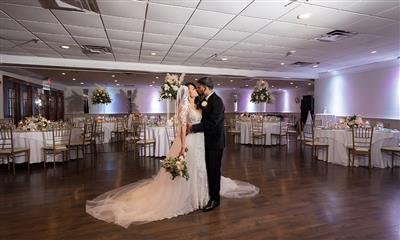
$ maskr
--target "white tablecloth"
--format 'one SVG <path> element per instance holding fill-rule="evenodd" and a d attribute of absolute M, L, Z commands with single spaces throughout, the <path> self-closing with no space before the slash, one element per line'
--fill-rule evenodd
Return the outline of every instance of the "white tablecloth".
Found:
<path fill-rule="evenodd" d="M 315 114 L 315 120 L 316 122 L 321 121 L 321 126 L 325 126 L 334 125 L 336 122 L 336 116 L 332 114 L 328 114 L 319 113 Z"/>
<path fill-rule="evenodd" d="M 164 127 L 153 126 L 155 127 L 147 127 L 146 130 L 147 131 L 146 136 L 149 139 L 155 139 L 156 142 L 155 147 L 155 156 L 158 157 L 162 157 L 166 156 L 169 150 L 170 146 L 169 140 L 168 138 L 167 129 Z M 153 149 L 149 147 L 146 152 L 146 156 L 151 156 L 153 153 Z"/>
<path fill-rule="evenodd" d="M 33 131 L 21 132 L 15 131 L 14 133 L 13 131 L 14 145 L 15 148 L 22 147 L 26 147 L 30 148 L 30 163 L 36 163 L 43 162 L 43 148 L 45 145 L 45 136 L 44 132 L 37 131 Z M 80 136 L 81 132 L 80 128 L 73 128 L 71 134 L 71 140 L 78 140 Z M 16 157 L 16 163 L 21 163 L 25 162 L 25 158 L 23 154 L 21 154 Z M 76 150 L 72 150 L 70 153 L 70 159 L 76 158 Z M 47 162 L 53 162 L 53 158 L 51 154 L 47 154 Z M 56 161 L 62 161 L 62 155 L 58 154 L 56 157 Z M 6 163 L 6 160 L 3 160 L 3 163 Z"/>
<path fill-rule="evenodd" d="M 104 143 L 110 143 L 111 141 L 111 132 L 114 131 L 115 127 L 115 122 L 104 122 L 103 124 L 102 122 L 102 126 L 104 133 Z M 98 143 L 100 143 L 99 141 Z"/>
<path fill-rule="evenodd" d="M 329 144 L 328 157 L 328 162 L 345 166 L 349 165 L 348 164 L 348 153 L 347 146 L 351 146 L 352 142 L 352 133 L 350 129 L 325 129 L 315 128 L 315 135 L 317 138 L 320 137 L 326 138 Z M 390 167 L 391 162 L 389 154 L 381 154 L 381 147 L 386 146 L 395 146 L 398 144 L 400 136 L 400 131 L 375 131 L 373 135 L 372 143 L 371 156 L 372 166 L 381 168 Z M 355 166 L 368 166 L 368 158 L 366 157 L 360 156 L 355 158 Z M 320 149 L 318 153 L 318 159 L 325 160 L 325 150 Z"/>
<path fill-rule="evenodd" d="M 278 122 L 264 122 L 263 126 L 263 130 L 266 135 L 266 145 L 278 144 L 278 138 L 274 136 L 271 143 L 271 133 L 279 134 L 280 128 L 280 123 Z M 241 133 L 240 136 L 240 143 L 243 144 L 250 144 L 252 143 L 251 130 L 251 121 L 238 121 L 236 126 L 239 131 L 239 128 Z M 261 140 L 256 139 L 254 144 L 262 144 Z M 287 138 L 281 140 L 284 144 Z"/>

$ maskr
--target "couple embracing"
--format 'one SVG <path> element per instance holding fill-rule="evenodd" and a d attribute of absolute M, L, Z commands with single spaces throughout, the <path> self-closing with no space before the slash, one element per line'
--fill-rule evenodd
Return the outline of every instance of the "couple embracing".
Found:
<path fill-rule="evenodd" d="M 126 228 L 131 224 L 140 224 L 163 219 L 170 218 L 185 214 L 201 209 L 205 212 L 210 211 L 219 206 L 221 196 L 231 198 L 239 198 L 255 196 L 259 192 L 258 188 L 248 183 L 224 177 L 221 177 L 221 163 L 225 141 L 224 136 L 224 105 L 222 99 L 213 91 L 214 85 L 210 78 L 205 77 L 198 80 L 197 85 L 189 83 L 179 88 L 177 95 L 177 105 L 178 133 L 166 157 L 174 157 L 184 153 L 187 148 L 186 161 L 189 173 L 189 179 L 179 178 L 172 180 L 169 173 L 162 169 L 152 178 L 129 184 L 102 194 L 93 200 L 87 201 L 86 208 L 87 213 L 101 220 L 117 224 Z"/>

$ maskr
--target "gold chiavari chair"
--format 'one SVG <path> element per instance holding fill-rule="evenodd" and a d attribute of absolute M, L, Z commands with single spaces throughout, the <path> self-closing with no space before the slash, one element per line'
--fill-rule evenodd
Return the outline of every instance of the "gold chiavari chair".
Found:
<path fill-rule="evenodd" d="M 254 146 L 256 140 L 259 142 L 261 140 L 263 146 L 267 145 L 266 144 L 266 134 L 264 131 L 264 122 L 262 118 L 251 119 L 251 130 L 252 146 Z"/>
<path fill-rule="evenodd" d="M 0 127 L 0 156 L 6 156 L 7 158 L 8 170 L 10 169 L 10 158 L 11 158 L 13 169 L 13 175 L 15 175 L 15 158 L 17 155 L 24 154 L 25 156 L 25 161 L 26 161 L 28 165 L 27 167 L 29 171 L 30 159 L 30 149 L 25 147 L 20 147 L 16 148 L 14 147 L 13 130 L 12 126 L 7 125 L 3 125 L 5 126 Z"/>
<path fill-rule="evenodd" d="M 93 135 L 95 140 L 99 140 L 101 144 L 102 143 L 104 142 L 104 135 L 105 133 L 103 128 L 103 124 L 102 120 L 95 120 L 94 123 L 94 130 Z"/>
<path fill-rule="evenodd" d="M 111 133 L 111 139 L 116 138 L 118 142 L 119 141 L 122 139 L 124 139 L 123 137 L 125 133 L 125 131 L 127 127 L 126 122 L 127 124 L 127 119 L 125 118 L 117 118 L 114 126 L 114 130 Z"/>
<path fill-rule="evenodd" d="M 352 145 L 348 147 L 348 156 L 349 160 L 348 164 L 353 167 L 354 165 L 354 160 L 355 156 L 364 155 L 368 157 L 368 166 L 370 170 L 372 167 L 371 158 L 372 136 L 373 138 L 374 129 L 370 127 L 352 127 Z"/>
<path fill-rule="evenodd" d="M 391 163 L 392 171 L 395 166 L 394 163 L 395 160 L 395 156 L 399 157 L 398 160 L 400 160 L 400 146 L 393 146 L 389 147 L 383 147 L 381 148 L 381 152 L 386 152 L 391 154 Z"/>
<path fill-rule="evenodd" d="M 317 157 L 316 153 L 318 149 L 326 149 L 326 161 L 328 164 L 328 156 L 329 144 L 325 142 L 321 141 L 323 140 L 315 137 L 314 129 L 314 125 L 312 124 L 305 124 L 303 128 L 302 141 L 304 145 L 304 146 L 311 147 L 312 151 L 312 157 L 313 159 Z"/>
<path fill-rule="evenodd" d="M 63 161 L 65 161 L 65 157 L 69 161 L 68 146 L 70 145 L 71 137 L 71 128 L 69 127 L 62 127 L 54 126 L 49 130 L 44 132 L 45 140 L 45 145 L 43 148 L 44 164 L 44 168 L 46 168 L 47 156 L 47 155 L 52 154 L 54 167 L 56 166 L 56 161 L 55 161 L 57 153 L 58 154 L 62 154 Z"/>
<path fill-rule="evenodd" d="M 152 147 L 153 149 L 153 157 L 155 157 L 155 146 L 156 142 L 155 139 L 150 138 L 148 137 L 147 122 L 145 119 L 141 120 L 139 127 L 138 135 L 139 139 L 134 146 L 135 146 L 135 152 L 137 147 L 140 154 L 140 156 L 146 156 L 146 151 L 148 147 Z"/>
<path fill-rule="evenodd" d="M 292 117 L 290 117 L 288 121 L 287 142 L 288 140 L 288 142 L 292 139 L 290 138 L 294 138 L 297 143 L 299 129 L 300 125 L 300 121 L 297 122 L 297 126 L 296 123 L 294 116 Z"/>
<path fill-rule="evenodd" d="M 124 150 L 127 152 L 129 150 L 129 146 L 131 145 L 135 145 L 138 140 L 140 140 L 139 133 L 140 127 L 140 123 L 141 123 L 140 119 L 132 119 L 129 126 L 126 130 L 125 136 L 124 139 Z"/>
<path fill-rule="evenodd" d="M 92 121 L 86 121 L 84 124 L 83 128 L 83 132 L 81 135 L 79 140 L 75 141 L 71 141 L 68 147 L 69 150 L 76 149 L 77 159 L 79 155 L 79 151 L 80 149 L 82 153 L 82 157 L 85 158 L 86 150 L 87 147 L 90 147 L 91 151 L 91 153 L 96 153 L 96 146 L 94 141 L 93 140 L 93 135 L 94 125 Z"/>
<path fill-rule="evenodd" d="M 233 137 L 233 139 L 234 143 L 238 143 L 240 139 L 240 135 L 241 133 L 240 129 L 240 125 L 237 124 L 237 119 L 233 118 L 229 118 L 228 121 L 228 127 L 227 132 L 229 136 Z"/>
<path fill-rule="evenodd" d="M 278 138 L 278 142 L 279 146 L 282 145 L 282 138 L 285 138 L 286 140 L 286 144 L 287 146 L 288 136 L 288 124 L 282 120 L 281 119 L 279 129 L 279 133 L 271 133 L 271 145 L 272 143 L 273 137 L 274 137 Z"/>
<path fill-rule="evenodd" d="M 175 120 L 171 123 L 173 124 L 167 125 L 165 126 L 169 142 L 170 146 L 171 147 L 173 143 L 173 142 L 175 139 L 177 132 L 177 124 Z"/>

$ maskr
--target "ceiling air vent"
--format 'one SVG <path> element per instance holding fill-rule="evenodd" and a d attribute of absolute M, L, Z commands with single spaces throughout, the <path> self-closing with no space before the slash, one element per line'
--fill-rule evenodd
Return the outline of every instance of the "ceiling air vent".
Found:
<path fill-rule="evenodd" d="M 322 42 L 336 42 L 336 41 L 351 37 L 358 34 L 357 32 L 352 32 L 340 30 L 335 30 L 333 31 L 332 31 L 320 36 L 321 37 L 316 38 L 316 40 L 318 40 Z"/>
<path fill-rule="evenodd" d="M 111 48 L 109 47 L 102 46 L 86 45 L 82 45 L 82 52 L 86 54 L 111 54 L 112 52 Z"/>
<path fill-rule="evenodd" d="M 87 12 L 87 11 L 91 12 L 100 13 L 96 0 L 39 0 L 40 3 L 43 8 L 47 9 L 51 9 L 69 11 Z"/>
<path fill-rule="evenodd" d="M 303 62 L 300 61 L 296 62 L 289 64 L 297 67 L 305 67 L 313 65 L 315 63 L 309 62 Z"/>

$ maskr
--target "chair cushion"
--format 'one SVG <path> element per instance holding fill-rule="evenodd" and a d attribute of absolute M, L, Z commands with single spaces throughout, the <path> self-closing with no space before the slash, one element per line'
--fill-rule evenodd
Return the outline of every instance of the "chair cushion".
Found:
<path fill-rule="evenodd" d="M 315 141 L 314 143 L 309 141 L 307 141 L 303 144 L 310 146 L 318 146 L 322 147 L 329 146 L 329 144 L 321 142 Z"/>
<path fill-rule="evenodd" d="M 369 148 L 367 147 L 356 147 L 352 150 L 358 152 L 368 152 L 369 150 Z"/>
<path fill-rule="evenodd" d="M 240 130 L 229 130 L 228 133 L 236 134 L 240 134 L 241 133 Z"/>
<path fill-rule="evenodd" d="M 14 153 L 19 153 L 26 152 L 30 150 L 29 148 L 14 148 Z M 8 154 L 6 155 L 11 154 L 11 149 L 7 149 L 9 148 L 5 149 L 0 149 L 0 153 L 1 155 Z"/>
<path fill-rule="evenodd" d="M 45 146 L 44 148 L 45 150 L 49 150 L 62 151 L 67 150 L 67 146 L 65 145 L 56 145 L 55 147 L 51 146 Z"/>
<path fill-rule="evenodd" d="M 138 137 L 130 136 L 128 137 L 126 137 L 125 140 L 128 141 L 132 141 L 139 140 L 139 138 Z"/>
<path fill-rule="evenodd" d="M 137 141 L 137 144 L 150 144 L 155 143 L 155 140 L 153 139 L 149 139 L 143 140 L 144 139 Z"/>
<path fill-rule="evenodd" d="M 392 147 L 382 147 L 381 150 L 384 151 L 399 152 L 400 152 L 400 147 L 394 146 Z"/>

